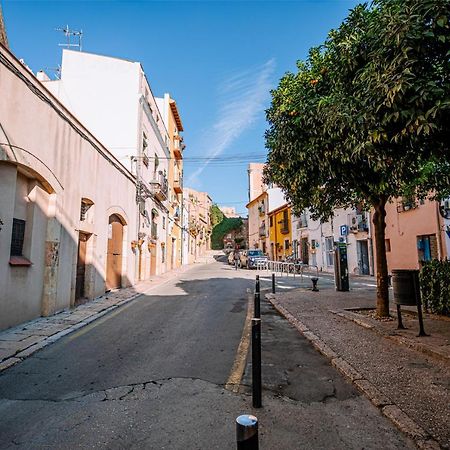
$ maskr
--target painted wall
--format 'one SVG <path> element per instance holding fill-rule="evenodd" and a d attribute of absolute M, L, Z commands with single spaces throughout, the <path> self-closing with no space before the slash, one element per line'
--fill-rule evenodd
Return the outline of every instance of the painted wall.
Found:
<path fill-rule="evenodd" d="M 12 145 L 0 145 L 0 208 L 3 225 L 0 234 L 0 325 L 2 329 L 39 316 L 51 314 L 74 305 L 79 232 L 89 233 L 85 286 L 88 299 L 100 295 L 105 291 L 106 267 L 110 214 L 119 214 L 125 225 L 122 246 L 121 285 L 126 286 L 135 283 L 135 256 L 130 241 L 135 237 L 136 223 L 135 183 L 133 177 L 105 147 L 61 104 L 42 85 L 12 54 L 0 47 L 1 54 L 24 80 L 0 62 L 0 90 L 2 97 L 0 104 L 0 120 L 4 129 L 0 134 L 0 142 Z M 31 266 L 12 266 L 10 254 L 12 225 L 15 214 L 26 219 L 26 226 L 23 257 L 31 262 Z M 81 198 L 89 198 L 94 204 L 89 210 L 88 219 L 80 220 Z M 39 97 L 44 95 L 46 102 Z"/>
<path fill-rule="evenodd" d="M 46 83 L 46 87 L 60 99 L 73 113 L 127 168 L 131 171 L 131 156 L 135 155 L 139 144 L 136 129 L 138 121 L 138 105 L 140 85 L 140 64 L 117 58 L 64 49 L 62 59 L 60 80 Z"/>
<path fill-rule="evenodd" d="M 270 259 L 275 260 L 285 260 L 286 257 L 292 254 L 292 230 L 291 209 L 288 205 L 284 205 L 276 210 L 269 213 L 270 241 L 270 245 L 268 249 Z M 285 210 L 287 213 L 287 228 L 284 224 Z M 287 241 L 288 246 L 285 245 Z"/>
<path fill-rule="evenodd" d="M 269 221 L 267 213 L 267 193 L 265 191 L 257 197 L 248 204 L 247 203 L 248 215 L 248 236 L 249 248 L 259 248 L 266 252 L 269 250 L 267 242 L 269 237 Z"/>
<path fill-rule="evenodd" d="M 263 175 L 264 163 L 250 163 L 248 167 L 248 181 L 249 189 L 248 193 L 249 197 L 249 202 L 260 195 L 266 188 L 263 182 Z"/>
<path fill-rule="evenodd" d="M 439 214 L 437 202 L 426 201 L 422 204 L 418 202 L 411 208 L 406 210 L 403 208 L 401 200 L 395 200 L 386 206 L 387 215 L 386 218 L 386 231 L 387 249 L 391 248 L 387 253 L 388 266 L 389 270 L 396 269 L 420 269 L 419 257 L 418 236 L 433 236 L 432 251 L 434 257 L 446 257 L 445 238 L 444 234 L 439 231 L 443 229 L 443 220 Z"/>

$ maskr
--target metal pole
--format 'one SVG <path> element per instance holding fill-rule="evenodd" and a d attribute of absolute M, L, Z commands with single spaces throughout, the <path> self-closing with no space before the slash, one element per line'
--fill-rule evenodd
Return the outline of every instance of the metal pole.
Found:
<path fill-rule="evenodd" d="M 253 318 L 252 321 L 252 392 L 253 408 L 259 408 L 262 406 L 261 393 L 262 388 L 261 384 L 261 319 L 257 318 Z"/>
<path fill-rule="evenodd" d="M 258 420 L 255 416 L 251 415 L 242 415 L 236 418 L 236 432 L 237 450 L 259 450 L 258 435 Z"/>
<path fill-rule="evenodd" d="M 259 275 L 256 275 L 256 282 L 254 298 L 254 317 L 256 318 L 260 318 L 260 284 Z"/>
<path fill-rule="evenodd" d="M 275 277 L 275 273 L 272 273 L 272 293 L 275 294 L 276 290 Z"/>

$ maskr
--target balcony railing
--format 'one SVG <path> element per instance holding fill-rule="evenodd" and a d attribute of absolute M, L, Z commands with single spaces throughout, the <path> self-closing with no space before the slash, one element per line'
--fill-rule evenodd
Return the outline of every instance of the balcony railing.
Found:
<path fill-rule="evenodd" d="M 265 225 L 263 225 L 259 227 L 259 236 L 262 237 L 266 237 L 266 230 Z"/>
<path fill-rule="evenodd" d="M 289 232 L 289 223 L 287 221 L 284 221 L 280 222 L 280 232 L 283 234 L 288 234 Z"/>
<path fill-rule="evenodd" d="M 183 138 L 179 136 L 175 136 L 176 139 L 174 141 L 174 155 L 177 160 L 179 160 L 183 158 L 182 154 L 186 146 L 183 142 L 182 143 Z"/>
<path fill-rule="evenodd" d="M 167 199 L 168 197 L 168 182 L 162 171 L 159 171 L 159 172 L 155 179 L 150 183 L 152 187 L 152 192 L 153 194 L 158 200 L 163 201 Z"/>
<path fill-rule="evenodd" d="M 361 232 L 367 232 L 369 228 L 368 224 L 368 220 L 367 213 L 365 212 L 360 212 L 362 213 L 349 214 L 349 218 L 348 222 L 349 230 L 354 233 Z"/>
<path fill-rule="evenodd" d="M 183 190 L 182 185 L 182 179 L 181 176 L 178 180 L 174 180 L 174 184 L 173 186 L 175 193 L 180 194 L 182 194 Z"/>

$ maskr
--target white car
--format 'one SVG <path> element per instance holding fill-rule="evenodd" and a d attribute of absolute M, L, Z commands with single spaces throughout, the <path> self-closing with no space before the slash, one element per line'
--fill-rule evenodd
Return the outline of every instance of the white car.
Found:
<path fill-rule="evenodd" d="M 250 249 L 243 252 L 242 253 L 240 258 L 241 266 L 249 269 L 256 268 L 258 264 L 267 264 L 268 260 L 267 256 L 259 249 Z"/>

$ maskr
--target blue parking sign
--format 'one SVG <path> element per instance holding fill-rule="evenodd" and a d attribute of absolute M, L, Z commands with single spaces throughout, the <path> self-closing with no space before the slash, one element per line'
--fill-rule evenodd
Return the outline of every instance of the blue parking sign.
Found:
<path fill-rule="evenodd" d="M 348 234 L 348 226 L 346 225 L 341 225 L 340 228 L 340 235 L 343 236 L 347 236 Z"/>

